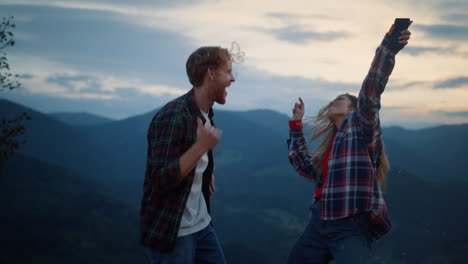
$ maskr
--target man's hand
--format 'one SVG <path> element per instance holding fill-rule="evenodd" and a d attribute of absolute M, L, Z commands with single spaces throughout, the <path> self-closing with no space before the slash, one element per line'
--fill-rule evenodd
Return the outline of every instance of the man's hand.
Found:
<path fill-rule="evenodd" d="M 199 118 L 197 118 L 197 138 L 195 144 L 190 147 L 180 158 L 180 179 L 181 181 L 188 175 L 190 171 L 196 167 L 197 163 L 202 156 L 203 155 L 214 147 L 218 142 L 222 132 L 218 129 L 210 125 L 204 126 L 202 120 Z"/>
<path fill-rule="evenodd" d="M 197 135 L 196 144 L 197 144 L 206 152 L 212 149 L 217 144 L 219 140 L 221 135 L 221 131 L 213 126 L 209 125 L 204 126 L 202 120 L 199 118 L 197 118 Z"/>
<path fill-rule="evenodd" d="M 215 185 L 215 178 L 214 174 L 212 174 L 211 183 L 210 181 L 209 189 L 210 195 L 213 195 L 214 194 L 216 190 Z"/>
<path fill-rule="evenodd" d="M 296 102 L 292 111 L 293 115 L 293 120 L 301 120 L 303 118 L 304 114 L 304 103 L 301 97 L 299 97 L 299 103 Z"/>

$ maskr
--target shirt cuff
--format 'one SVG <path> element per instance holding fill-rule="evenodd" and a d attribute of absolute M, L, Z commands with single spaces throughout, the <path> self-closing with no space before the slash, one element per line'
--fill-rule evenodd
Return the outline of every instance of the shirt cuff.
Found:
<path fill-rule="evenodd" d="M 402 48 L 403 50 L 404 45 L 400 44 L 397 39 L 393 39 L 388 35 L 386 33 L 381 43 L 381 46 L 385 48 L 387 50 L 393 55 L 396 55 Z"/>
<path fill-rule="evenodd" d="M 299 130 L 303 128 L 303 124 L 301 119 L 297 119 L 299 120 L 289 120 L 289 126 L 291 130 Z"/>

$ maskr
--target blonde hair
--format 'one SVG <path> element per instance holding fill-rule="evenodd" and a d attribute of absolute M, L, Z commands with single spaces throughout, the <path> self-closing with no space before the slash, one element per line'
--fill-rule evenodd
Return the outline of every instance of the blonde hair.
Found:
<path fill-rule="evenodd" d="M 318 138 L 323 136 L 323 139 L 319 145 L 312 151 L 313 164 L 317 171 L 321 174 L 321 165 L 330 144 L 338 130 L 329 117 L 329 110 L 333 102 L 331 102 L 319 110 L 317 116 L 311 118 L 307 118 L 305 122 L 310 124 L 314 129 L 314 131 L 310 141 L 314 141 Z M 381 189 L 384 190 L 386 185 L 386 176 L 390 169 L 390 165 L 383 145 L 382 147 L 382 151 L 376 172 L 376 177 Z M 345 96 L 351 101 L 351 109 L 357 109 L 357 97 L 347 93 L 336 97 Z"/>

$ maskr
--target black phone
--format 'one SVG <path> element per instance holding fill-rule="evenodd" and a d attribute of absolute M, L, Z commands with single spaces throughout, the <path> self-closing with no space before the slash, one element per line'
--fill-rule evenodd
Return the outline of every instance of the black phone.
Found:
<path fill-rule="evenodd" d="M 396 34 L 400 35 L 401 31 L 405 30 L 409 27 L 410 23 L 410 19 L 408 18 L 396 18 L 394 24 L 394 32 L 392 33 L 398 33 Z"/>
<path fill-rule="evenodd" d="M 401 34 L 401 32 L 405 30 L 409 27 L 410 23 L 410 19 L 408 18 L 396 18 L 394 24 L 394 29 L 391 35 L 390 36 L 390 43 L 393 43 L 390 45 L 395 45 L 399 46 L 399 38 Z"/>
<path fill-rule="evenodd" d="M 395 22 L 392 24 L 394 25 L 393 30 L 392 37 L 396 38 L 400 37 L 401 31 L 408 29 L 409 26 L 411 21 L 410 20 L 409 18 L 395 18 Z"/>

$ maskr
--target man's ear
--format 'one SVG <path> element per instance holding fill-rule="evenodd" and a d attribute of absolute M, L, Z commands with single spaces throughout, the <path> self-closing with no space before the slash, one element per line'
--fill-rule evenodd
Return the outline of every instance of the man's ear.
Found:
<path fill-rule="evenodd" d="M 213 81 L 214 77 L 214 72 L 210 67 L 209 69 L 208 67 L 207 72 L 209 79 Z"/>

